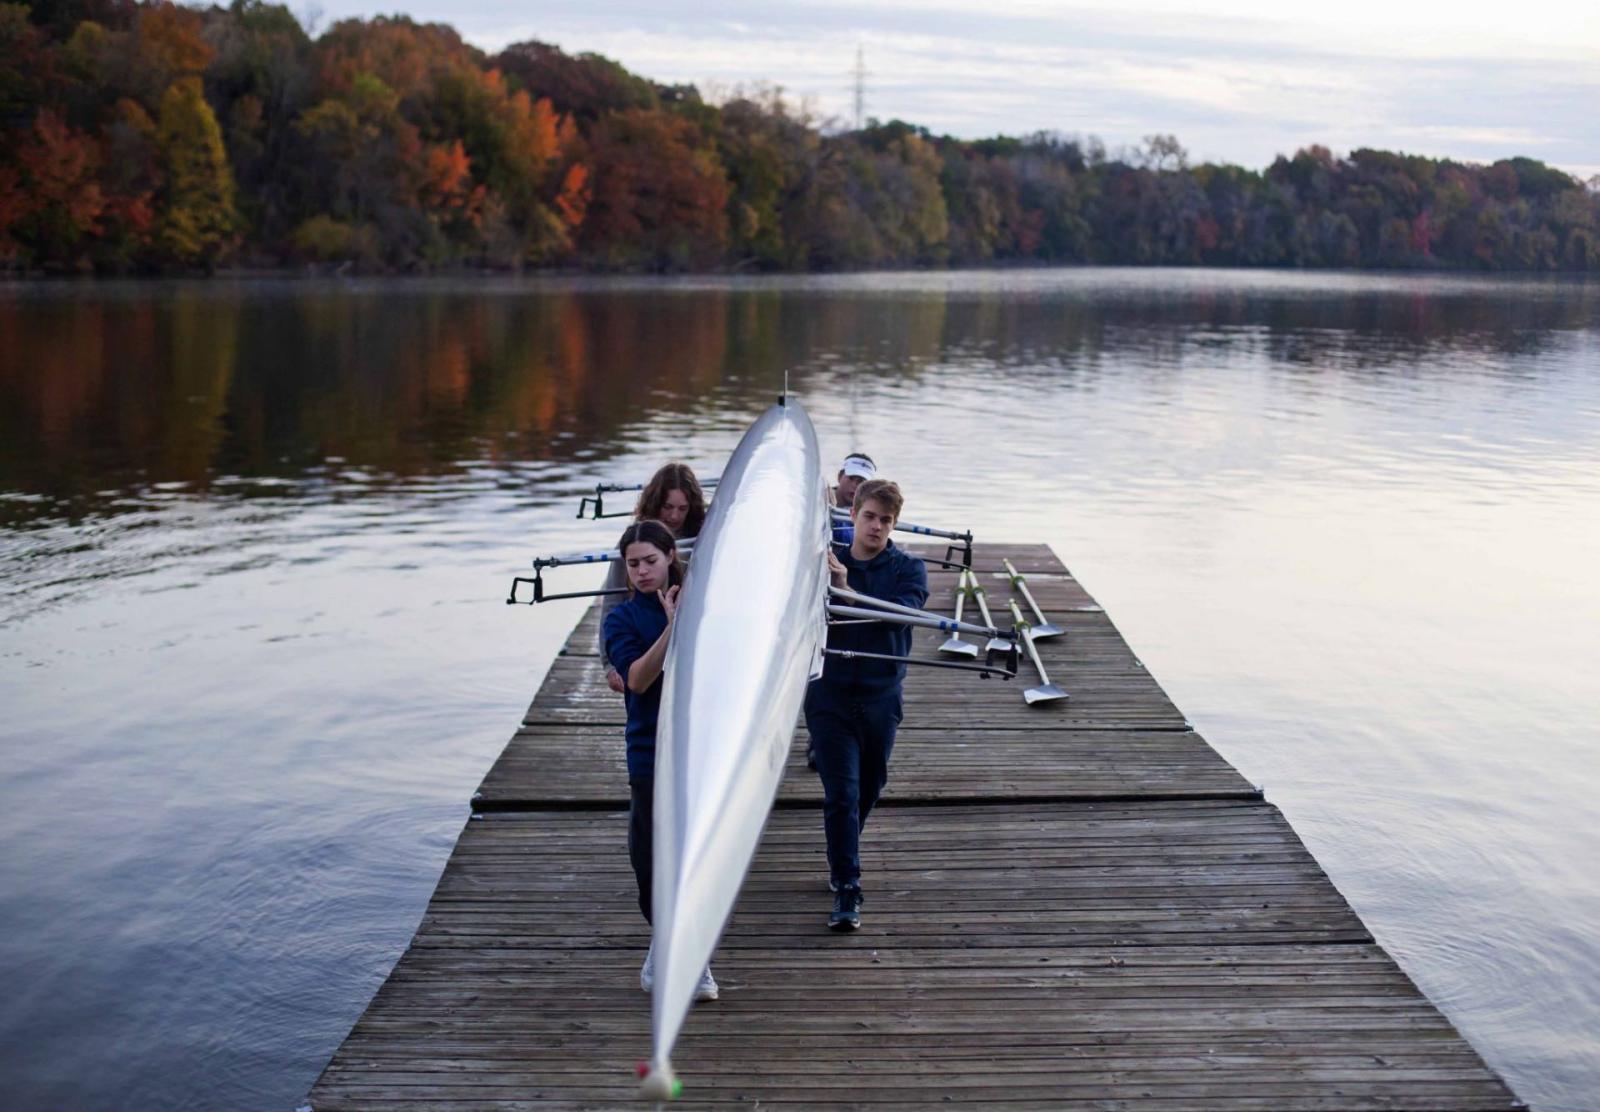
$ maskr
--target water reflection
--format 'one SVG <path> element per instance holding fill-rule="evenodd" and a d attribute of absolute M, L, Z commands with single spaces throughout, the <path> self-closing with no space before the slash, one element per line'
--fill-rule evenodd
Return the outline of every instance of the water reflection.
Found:
<path fill-rule="evenodd" d="M 1595 1086 L 1600 897 L 1591 878 L 1600 785 L 1592 752 L 1600 600 L 1600 285 L 1426 277 L 1091 270 L 685 281 L 296 282 L 0 287 L 0 743 L 9 774 L 0 788 L 1 1065 L 17 1107 L 288 1107 L 301 1096 L 409 936 L 478 782 L 577 613 L 500 607 L 507 574 L 534 552 L 592 546 L 610 529 L 573 520 L 575 493 L 598 479 L 640 475 L 669 453 L 714 468 L 787 374 L 831 453 L 867 446 L 905 481 L 918 513 L 996 538 L 1049 541 L 1098 595 L 1179 704 L 1287 813 L 1381 939 L 1536 1106 L 1575 1109 Z"/>
<path fill-rule="evenodd" d="M 923 288 L 888 296 L 868 279 L 849 285 L 576 288 L 498 287 L 488 292 L 447 282 L 346 287 L 282 283 L 126 291 L 121 297 L 0 295 L 0 522 L 18 526 L 41 515 L 78 517 L 115 510 L 118 497 L 175 483 L 205 491 L 220 477 L 304 479 L 331 460 L 380 478 L 460 473 L 464 462 L 607 458 L 643 411 L 690 416 L 710 397 L 719 405 L 754 403 L 791 375 L 843 365 L 864 373 L 907 376 L 932 363 L 967 359 L 1034 369 L 1085 369 L 1132 355 L 1154 366 L 1255 357 L 1316 374 L 1427 367 L 1451 374 L 1461 359 L 1516 379 L 1538 371 L 1538 357 L 1567 335 L 1594 328 L 1600 295 L 1584 284 L 1532 283 L 1507 297 L 1504 282 L 1380 290 L 1277 286 L 1109 281 L 1017 290 L 1000 275 L 959 289 Z"/>

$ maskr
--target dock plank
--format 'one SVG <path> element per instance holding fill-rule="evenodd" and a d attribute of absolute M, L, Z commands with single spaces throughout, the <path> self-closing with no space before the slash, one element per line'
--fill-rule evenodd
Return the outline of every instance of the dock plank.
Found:
<path fill-rule="evenodd" d="M 805 728 L 798 726 L 777 805 L 714 961 L 724 996 L 691 1012 L 673 1061 L 689 1086 L 683 1106 L 918 1107 L 957 1104 L 1166 1112 L 1524 1108 L 1369 933 L 1283 817 L 1187 723 L 1093 599 L 1045 545 L 979 545 L 973 563 L 994 602 L 1011 596 L 1000 562 L 1009 557 L 1065 637 L 1038 642 L 1051 678 L 1073 693 L 1067 703 L 1028 709 L 1019 695 L 1031 672 L 1007 684 L 935 669 L 911 669 L 889 790 L 862 838 L 867 897 L 861 932 L 839 937 L 823 928 L 829 901 L 816 776 L 804 770 Z M 627 859 L 621 703 L 599 675 L 593 607 L 579 623 L 500 758 L 489 771 L 411 944 L 311 1090 L 312 1109 L 592 1109 L 634 1104 L 633 1063 L 649 1054 L 649 1009 L 636 975 L 647 940 Z M 949 612 L 956 574 L 930 569 L 930 605 Z M 934 657 L 942 635 L 918 634 L 915 653 Z"/>

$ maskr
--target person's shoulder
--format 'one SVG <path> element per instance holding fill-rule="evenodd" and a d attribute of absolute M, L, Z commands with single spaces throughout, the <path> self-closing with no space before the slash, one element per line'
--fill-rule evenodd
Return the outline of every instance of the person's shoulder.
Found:
<path fill-rule="evenodd" d="M 891 553 L 897 565 L 902 568 L 915 570 L 925 574 L 926 564 L 921 557 L 909 552 L 901 546 L 897 545 L 891 539 L 888 543 L 887 551 Z"/>
<path fill-rule="evenodd" d="M 612 596 L 618 599 L 613 609 L 604 617 L 604 626 L 608 629 L 634 624 L 637 620 L 639 611 L 638 596 L 630 594 L 626 596 Z"/>

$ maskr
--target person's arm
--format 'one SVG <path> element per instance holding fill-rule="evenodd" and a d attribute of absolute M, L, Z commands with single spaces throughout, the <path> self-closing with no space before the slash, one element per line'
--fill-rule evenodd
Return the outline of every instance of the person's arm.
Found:
<path fill-rule="evenodd" d="M 898 572 L 892 595 L 886 600 L 897 604 L 921 609 L 925 606 L 928 595 L 926 564 L 919 558 L 903 554 L 904 558 L 899 563 Z"/>
<path fill-rule="evenodd" d="M 624 690 L 624 684 L 618 669 L 613 665 L 606 643 L 605 624 L 611 613 L 621 602 L 625 596 L 618 594 L 601 596 L 600 623 L 597 633 L 598 649 L 600 661 L 609 688 L 620 695 Z M 620 560 L 610 561 L 603 589 L 621 588 L 627 586 L 625 571 Z"/>
<path fill-rule="evenodd" d="M 648 690 L 659 678 L 663 670 L 666 652 L 675 619 L 675 608 L 679 587 L 673 586 L 657 593 L 667 617 L 667 625 L 653 644 L 631 664 L 626 674 L 629 689 L 637 694 Z"/>
<path fill-rule="evenodd" d="M 623 690 L 622 676 L 648 647 L 642 636 L 635 627 L 633 617 L 634 607 L 619 606 L 606 620 L 602 628 L 607 655 L 613 669 L 617 671 L 617 689 L 621 694 Z"/>

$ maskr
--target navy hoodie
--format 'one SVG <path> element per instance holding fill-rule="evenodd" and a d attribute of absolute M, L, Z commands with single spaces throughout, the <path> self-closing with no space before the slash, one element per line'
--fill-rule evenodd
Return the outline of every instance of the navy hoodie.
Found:
<path fill-rule="evenodd" d="M 905 552 L 890 540 L 883 551 L 865 563 L 854 559 L 848 547 L 833 550 L 847 570 L 847 586 L 856 592 L 901 605 L 920 608 L 925 605 L 928 593 L 926 569 L 922 560 Z M 854 659 L 826 656 L 823 676 L 813 684 L 813 694 L 842 698 L 869 699 L 898 691 L 907 666 L 899 662 Z M 887 623 L 868 624 L 831 626 L 828 635 L 828 648 L 906 656 L 911 652 L 913 627 Z"/>
<path fill-rule="evenodd" d="M 667 626 L 667 617 L 656 593 L 644 595 L 634 593 L 607 615 L 603 625 L 604 642 L 610 662 L 626 680 L 632 665 L 655 643 Z M 628 687 L 624 694 L 627 715 L 626 747 L 629 778 L 653 777 L 656 733 L 663 685 L 659 675 L 645 692 L 637 693 Z"/>

